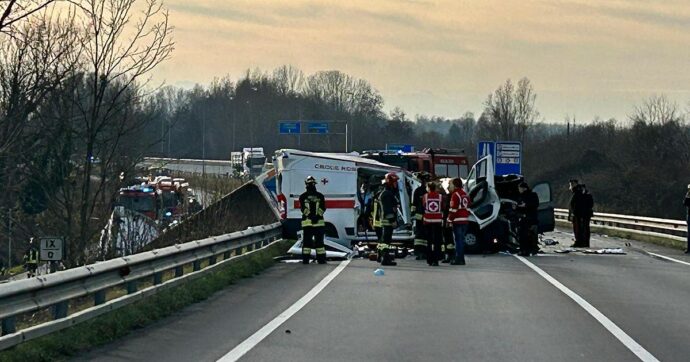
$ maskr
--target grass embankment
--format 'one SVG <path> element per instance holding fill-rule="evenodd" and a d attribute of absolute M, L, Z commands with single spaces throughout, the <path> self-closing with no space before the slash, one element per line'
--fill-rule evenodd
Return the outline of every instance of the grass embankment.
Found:
<path fill-rule="evenodd" d="M 53 334 L 24 343 L 0 353 L 0 361 L 30 361 L 34 362 L 64 360 L 87 350 L 113 341 L 126 335 L 133 330 L 142 328 L 170 315 L 192 304 L 206 299 L 218 291 L 236 282 L 240 279 L 250 277 L 274 265 L 274 257 L 281 255 L 292 245 L 293 241 L 283 240 L 259 251 L 238 258 L 221 267 L 216 271 L 175 288 L 164 290 L 146 299 Z"/>
<path fill-rule="evenodd" d="M 620 238 L 633 240 L 651 243 L 657 245 L 683 250 L 686 248 L 686 244 L 681 241 L 661 236 L 641 234 L 625 230 L 613 229 L 597 225 L 591 225 L 590 228 L 592 232 Z M 567 227 L 571 227 L 572 223 L 562 220 L 557 220 L 556 222 L 558 226 Z"/>

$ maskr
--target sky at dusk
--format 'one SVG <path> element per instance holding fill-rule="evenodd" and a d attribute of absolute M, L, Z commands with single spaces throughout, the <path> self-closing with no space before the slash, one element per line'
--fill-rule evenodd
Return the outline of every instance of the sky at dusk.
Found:
<path fill-rule="evenodd" d="M 537 107 L 546 121 L 562 121 L 567 114 L 585 122 L 595 117 L 623 119 L 648 96 L 665 94 L 686 110 L 690 100 L 690 0 L 623 0 L 601 1 L 567 0 L 396 0 L 311 1 L 307 0 L 232 0 L 165 0 L 175 32 L 176 49 L 171 59 L 154 71 L 155 80 L 187 88 L 195 83 L 207 84 L 214 77 L 227 75 L 236 80 L 250 67 L 269 71 L 283 64 L 292 64 L 308 74 L 321 70 L 338 70 L 369 81 L 384 96 L 386 111 L 398 106 L 411 116 L 418 114 L 458 117 L 469 110 L 478 115 L 488 94 L 507 79 L 530 78 L 538 95 Z"/>

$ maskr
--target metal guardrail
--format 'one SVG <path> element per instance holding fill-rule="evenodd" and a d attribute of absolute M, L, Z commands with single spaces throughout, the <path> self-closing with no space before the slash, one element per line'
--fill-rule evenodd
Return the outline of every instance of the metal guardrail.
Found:
<path fill-rule="evenodd" d="M 2 322 L 2 336 L 0 340 L 0 351 L 21 343 L 71 326 L 124 306 L 168 288 L 199 277 L 213 271 L 220 266 L 250 252 L 269 245 L 281 238 L 280 222 L 223 235 L 185 243 L 97 263 L 52 274 L 13 282 L 0 285 L 0 318 Z M 30 313 L 47 309 L 51 311 L 53 320 L 17 331 L 17 318 Z M 91 307 L 69 315 L 70 303 L 88 301 Z M 108 300 L 107 291 L 122 287 L 127 294 Z M 184 266 L 191 266 L 192 272 L 184 275 Z M 152 283 L 151 286 L 138 290 L 143 283 Z M 164 281 L 164 274 L 171 278 Z"/>
<path fill-rule="evenodd" d="M 658 236 L 681 241 L 685 241 L 687 237 L 687 221 L 634 216 L 604 213 L 595 213 L 591 220 L 591 225 L 601 226 L 607 228 L 618 229 L 640 234 Z M 554 209 L 556 220 L 567 220 L 568 216 L 568 209 Z"/>

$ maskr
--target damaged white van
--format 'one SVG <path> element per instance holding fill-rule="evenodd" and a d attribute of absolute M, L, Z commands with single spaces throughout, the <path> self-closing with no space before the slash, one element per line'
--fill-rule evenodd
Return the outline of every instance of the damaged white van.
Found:
<path fill-rule="evenodd" d="M 474 165 L 469 174 L 464 187 L 472 201 L 470 223 L 465 243 L 467 252 L 494 252 L 502 250 L 514 251 L 517 247 L 517 216 L 513 208 L 519 198 L 518 186 L 525 178 L 521 175 L 514 175 L 496 176 L 491 155 L 481 159 Z M 531 188 L 538 195 L 540 203 L 538 211 L 539 227 L 539 233 L 553 231 L 555 226 L 554 212 L 551 189 L 549 183 L 538 183 Z M 448 180 L 443 185 L 447 188 Z"/>

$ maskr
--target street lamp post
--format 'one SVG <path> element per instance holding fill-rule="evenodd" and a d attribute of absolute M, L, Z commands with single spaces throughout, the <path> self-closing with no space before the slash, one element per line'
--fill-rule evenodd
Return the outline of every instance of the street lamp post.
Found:
<path fill-rule="evenodd" d="M 236 108 L 233 101 L 235 99 L 232 95 L 230 98 L 232 110 L 232 152 L 236 151 L 236 136 L 235 138 L 236 130 Z"/>

